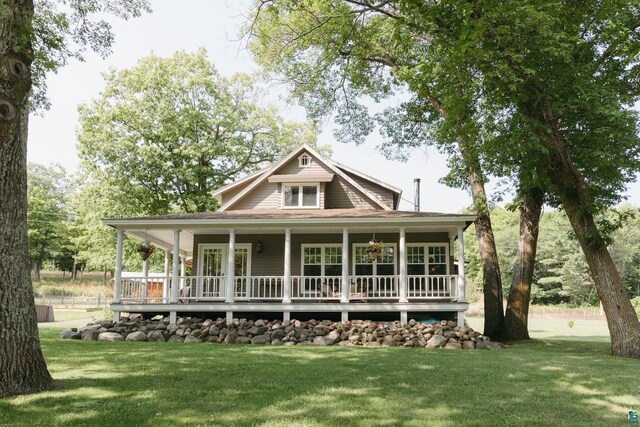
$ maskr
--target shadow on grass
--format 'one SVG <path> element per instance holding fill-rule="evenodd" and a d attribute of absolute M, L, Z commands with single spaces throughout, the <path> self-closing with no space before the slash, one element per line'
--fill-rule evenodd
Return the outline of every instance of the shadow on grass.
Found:
<path fill-rule="evenodd" d="M 205 344 L 118 343 L 59 341 L 47 330 L 42 345 L 58 389 L 52 392 L 0 401 L 0 424 L 19 425 L 409 425 L 577 425 L 624 425 L 627 409 L 640 406 L 637 376 L 638 361 L 614 358 L 608 355 L 609 346 L 605 343 L 540 340 L 517 344 L 505 351 L 456 351 L 392 348 L 341 348 L 229 346 Z"/>

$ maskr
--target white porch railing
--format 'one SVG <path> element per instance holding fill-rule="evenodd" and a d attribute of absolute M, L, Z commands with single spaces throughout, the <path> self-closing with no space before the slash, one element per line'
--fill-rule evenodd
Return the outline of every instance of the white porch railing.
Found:
<path fill-rule="evenodd" d="M 399 294 L 398 288 L 399 276 L 350 276 L 350 299 L 391 299 L 398 298 Z"/>
<path fill-rule="evenodd" d="M 411 275 L 407 277 L 407 294 L 408 298 L 419 299 L 452 299 L 457 297 L 457 282 L 458 276 L 449 275 L 427 276 L 415 276 Z"/>
<path fill-rule="evenodd" d="M 234 298 L 240 300 L 244 299 L 275 300 L 282 300 L 284 293 L 284 282 L 283 277 L 277 276 L 254 276 L 250 277 L 235 277 L 236 285 Z"/>
<path fill-rule="evenodd" d="M 338 300 L 341 298 L 341 277 L 337 276 L 292 276 L 292 290 L 291 299 Z"/>
<path fill-rule="evenodd" d="M 148 277 L 121 277 L 121 301 L 125 303 L 169 303 L 172 293 L 172 277 Z M 248 276 L 234 278 L 235 283 L 233 299 L 237 301 L 280 301 L 284 299 L 285 283 L 282 276 Z M 399 289 L 401 281 L 398 275 L 391 276 L 349 276 L 349 300 L 357 301 L 372 300 L 397 300 L 400 295 Z M 291 300 L 308 300 L 331 301 L 341 300 L 342 278 L 338 276 L 291 276 Z M 225 301 L 226 297 L 226 276 L 180 276 L 177 283 L 178 289 L 178 303 L 204 301 Z M 407 296 L 410 301 L 439 299 L 452 300 L 457 298 L 457 284 L 458 276 L 452 275 L 429 276 L 421 275 L 408 275 L 407 280 Z"/>

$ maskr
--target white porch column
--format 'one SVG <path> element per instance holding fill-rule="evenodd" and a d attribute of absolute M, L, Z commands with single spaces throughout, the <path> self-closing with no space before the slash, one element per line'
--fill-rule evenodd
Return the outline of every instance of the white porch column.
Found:
<path fill-rule="evenodd" d="M 349 303 L 350 282 L 349 279 L 349 236 L 348 229 L 345 227 L 342 231 L 342 276 L 341 303 Z"/>
<path fill-rule="evenodd" d="M 458 227 L 458 267 L 457 290 L 458 302 L 466 302 L 465 279 L 465 271 L 464 248 L 464 239 L 463 235 L 464 231 L 462 227 Z"/>
<path fill-rule="evenodd" d="M 235 229 L 230 229 L 229 232 L 228 259 L 226 279 L 225 286 L 225 303 L 233 303 L 234 301 L 235 268 Z"/>
<path fill-rule="evenodd" d="M 406 250 L 406 234 L 404 228 L 399 228 L 399 264 L 400 268 L 399 287 L 399 303 L 408 303 L 407 294 L 407 273 Z"/>
<path fill-rule="evenodd" d="M 172 273 L 171 292 L 170 303 L 177 303 L 178 301 L 179 290 L 178 281 L 179 262 L 180 240 L 180 236 L 181 230 L 174 230 L 174 243 L 172 257 L 173 255 L 172 264 Z"/>
<path fill-rule="evenodd" d="M 181 259 L 180 272 L 181 279 L 180 280 L 180 289 L 184 288 L 186 272 L 186 257 L 182 257 Z M 195 290 L 190 291 L 194 293 Z"/>
<path fill-rule="evenodd" d="M 149 264 L 148 259 L 143 261 L 142 262 L 142 269 L 143 283 L 141 291 L 143 302 L 146 302 L 149 280 L 148 281 L 149 271 Z M 144 244 L 145 246 L 149 247 L 150 244 L 149 241 L 145 241 Z"/>
<path fill-rule="evenodd" d="M 163 282 L 162 297 L 163 303 L 167 303 L 169 296 L 169 273 L 170 263 L 169 250 L 165 248 L 164 251 L 165 255 L 164 264 L 164 277 Z"/>
<path fill-rule="evenodd" d="M 291 229 L 287 228 L 285 231 L 284 263 L 284 272 L 283 295 L 283 299 L 282 303 L 286 304 L 291 303 L 291 290 L 292 286 L 291 273 Z"/>
<path fill-rule="evenodd" d="M 123 248 L 124 230 L 117 230 L 117 239 L 116 258 L 115 265 L 114 282 L 114 286 L 113 303 L 119 303 L 121 298 L 121 282 L 122 268 Z"/>

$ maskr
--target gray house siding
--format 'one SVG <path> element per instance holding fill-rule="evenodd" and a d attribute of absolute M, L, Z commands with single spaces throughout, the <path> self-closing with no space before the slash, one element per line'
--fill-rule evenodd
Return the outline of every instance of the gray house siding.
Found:
<path fill-rule="evenodd" d="M 392 209 L 394 206 L 394 199 L 392 191 L 377 184 L 371 181 L 362 178 L 354 174 L 345 171 L 346 174 L 361 186 L 370 192 L 379 200 Z"/>

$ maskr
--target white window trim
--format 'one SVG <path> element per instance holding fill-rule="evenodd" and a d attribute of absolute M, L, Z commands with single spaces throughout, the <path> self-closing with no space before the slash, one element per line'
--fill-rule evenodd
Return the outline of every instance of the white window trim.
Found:
<path fill-rule="evenodd" d="M 320 194 L 321 188 L 320 183 L 283 183 L 281 187 L 281 209 L 316 209 L 320 207 Z M 304 206 L 300 205 L 302 201 L 303 193 L 303 187 L 311 187 L 314 186 L 317 188 L 316 197 L 316 204 L 313 206 Z M 284 189 L 286 186 L 293 187 L 299 187 L 298 200 L 298 206 L 285 206 L 285 193 Z"/>
<path fill-rule="evenodd" d="M 308 153 L 304 153 L 298 157 L 299 167 L 304 168 L 310 167 L 312 162 L 312 158 Z M 306 165 L 303 165 L 302 160 L 306 157 L 307 159 L 308 160 Z"/>
<path fill-rule="evenodd" d="M 406 243 L 406 247 L 423 247 L 425 260 L 424 264 L 425 268 L 425 275 L 430 275 L 429 264 L 429 247 L 445 247 L 446 271 L 446 275 L 450 275 L 450 264 L 449 243 L 447 242 L 436 243 L 432 242 L 431 243 L 417 242 L 412 242 L 410 243 Z M 407 259 L 406 258 L 407 268 L 410 263 L 408 261 L 408 250 L 405 255 Z"/>
<path fill-rule="evenodd" d="M 203 243 L 198 245 L 198 276 L 203 276 L 203 265 L 204 249 L 214 249 L 218 248 L 223 250 L 223 260 L 222 265 L 223 277 L 227 276 L 228 260 L 228 244 L 220 243 Z M 235 249 L 248 249 L 247 266 L 247 277 L 251 277 L 252 272 L 251 268 L 252 254 L 252 243 L 235 243 Z"/>
<path fill-rule="evenodd" d="M 356 247 L 367 247 L 370 245 L 367 243 L 353 243 L 352 246 L 352 276 L 356 277 Z M 385 246 L 394 248 L 394 271 L 393 275 L 395 276 L 398 275 L 398 262 L 399 254 L 397 248 L 397 243 L 385 243 Z M 373 276 L 377 276 L 377 260 L 376 262 L 372 262 L 373 268 Z M 388 265 L 387 263 L 383 265 Z"/>
<path fill-rule="evenodd" d="M 315 244 L 311 244 L 307 243 L 301 245 L 300 259 L 300 276 L 304 277 L 304 268 L 305 264 L 304 261 L 304 248 L 321 248 L 321 276 L 324 277 L 325 275 L 325 249 L 329 247 L 342 249 L 342 243 L 331 243 Z M 341 275 L 330 277 L 340 277 Z M 337 265 L 339 264 L 330 264 L 333 265 Z M 341 261 L 339 265 L 342 265 Z M 342 258 L 339 259 L 342 261 Z"/>

